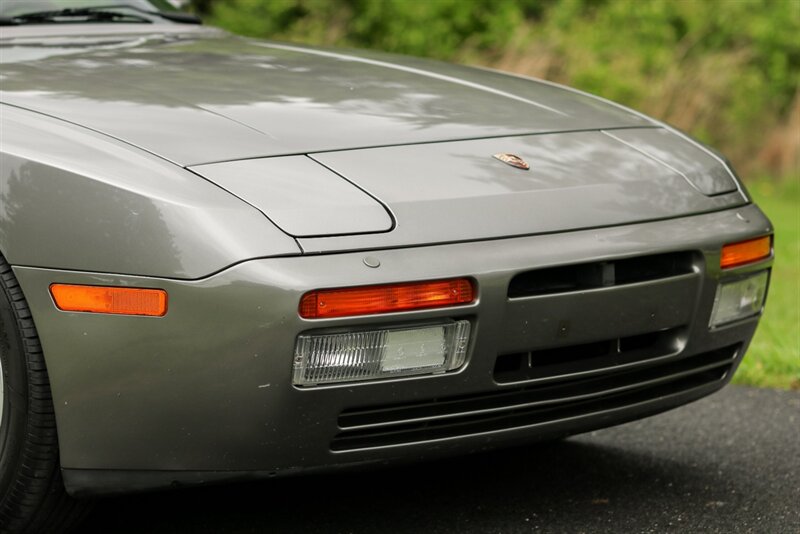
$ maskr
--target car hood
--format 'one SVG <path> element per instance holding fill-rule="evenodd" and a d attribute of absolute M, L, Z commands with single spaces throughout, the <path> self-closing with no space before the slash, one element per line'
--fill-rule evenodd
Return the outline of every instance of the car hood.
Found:
<path fill-rule="evenodd" d="M 236 159 L 497 136 L 650 125 L 649 121 L 633 113 L 591 97 L 549 84 L 488 71 L 424 60 L 358 51 L 331 51 L 242 38 L 208 29 L 145 33 L 139 28 L 128 34 L 131 25 L 114 25 L 115 35 L 94 35 L 73 31 L 65 35 L 31 35 L 28 29 L 4 28 L 0 46 L 2 102 L 60 118 L 120 139 L 184 166 Z"/>
<path fill-rule="evenodd" d="M 675 217 L 718 210 L 745 202 L 734 180 L 721 161 L 694 143 L 629 110 L 565 88 L 490 71 L 361 51 L 332 51 L 238 38 L 216 30 L 194 29 L 142 33 L 141 26 L 115 24 L 116 35 L 92 35 L 97 29 L 74 25 L 46 38 L 32 29 L 5 28 L 0 44 L 0 102 L 72 122 L 141 148 L 193 171 L 258 209 L 309 253 L 463 241 L 571 230 Z M 512 153 L 528 161 L 531 170 L 518 170 L 492 157 L 499 153 Z"/>
<path fill-rule="evenodd" d="M 296 238 L 305 252 L 324 252 L 478 240 L 585 229 L 672 218 L 718 210 L 744 203 L 735 181 L 716 157 L 672 132 L 658 127 L 607 131 L 568 132 L 323 152 L 302 156 L 253 159 L 189 167 L 262 210 L 277 225 Z M 504 153 L 514 154 L 530 165 L 528 170 L 512 167 L 494 156 Z"/>

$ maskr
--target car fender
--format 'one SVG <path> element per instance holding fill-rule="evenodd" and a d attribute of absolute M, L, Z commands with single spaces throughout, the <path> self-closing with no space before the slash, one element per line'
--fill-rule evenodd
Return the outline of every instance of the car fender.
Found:
<path fill-rule="evenodd" d="M 292 255 L 302 252 L 294 239 L 282 232 L 256 209 L 205 179 L 161 158 L 118 140 L 64 121 L 3 104 L 0 116 L 0 250 L 11 264 L 73 270 L 185 279 L 201 278 L 238 262 L 253 258 Z"/>

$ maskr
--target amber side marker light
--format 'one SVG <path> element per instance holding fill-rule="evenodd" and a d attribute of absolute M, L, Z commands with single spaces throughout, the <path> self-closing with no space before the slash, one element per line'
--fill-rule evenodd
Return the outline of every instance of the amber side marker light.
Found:
<path fill-rule="evenodd" d="M 771 255 L 772 243 L 772 236 L 764 236 L 762 237 L 725 245 L 722 249 L 720 263 L 721 268 L 725 269 L 739 266 L 759 261 L 769 257 Z"/>
<path fill-rule="evenodd" d="M 475 300 L 475 293 L 472 281 L 466 278 L 412 283 L 404 283 L 311 291 L 302 296 L 298 312 L 302 318 L 315 319 L 386 313 L 453 306 L 471 303 Z"/>
<path fill-rule="evenodd" d="M 63 284 L 51 284 L 50 291 L 57 308 L 63 311 L 86 312 L 93 313 L 150 316 L 164 316 L 167 311 L 167 292 L 160 289 L 149 289 L 118 287 L 75 285 Z"/>

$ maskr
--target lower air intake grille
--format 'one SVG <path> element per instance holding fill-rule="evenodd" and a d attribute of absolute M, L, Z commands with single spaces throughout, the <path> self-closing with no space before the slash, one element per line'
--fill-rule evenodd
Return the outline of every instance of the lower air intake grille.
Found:
<path fill-rule="evenodd" d="M 332 441 L 331 450 L 345 451 L 442 439 L 553 422 L 570 418 L 596 414 L 692 390 L 723 381 L 731 368 L 740 348 L 738 344 L 674 361 L 657 364 L 649 367 L 539 385 L 534 385 L 482 394 L 438 399 L 410 404 L 347 410 L 340 414 L 339 425 L 342 430 Z"/>
<path fill-rule="evenodd" d="M 533 380 L 561 380 L 565 375 L 578 374 L 600 374 L 610 369 L 619 369 L 623 366 L 640 366 L 649 360 L 677 353 L 682 347 L 682 338 L 683 327 L 577 345 L 573 345 L 501 355 L 497 358 L 493 378 L 499 383 L 506 383 Z"/>

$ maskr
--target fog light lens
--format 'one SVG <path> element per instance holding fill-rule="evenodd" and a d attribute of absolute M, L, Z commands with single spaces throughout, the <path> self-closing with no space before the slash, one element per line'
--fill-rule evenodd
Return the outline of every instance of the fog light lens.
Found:
<path fill-rule="evenodd" d="M 293 384 L 301 386 L 367 380 L 403 376 L 439 373 L 455 369 L 464 364 L 469 337 L 470 321 L 462 320 L 434 325 L 317 335 L 299 335 L 295 350 Z"/>
<path fill-rule="evenodd" d="M 762 309 L 765 298 L 768 279 L 768 271 L 762 271 L 752 276 L 734 281 L 721 283 L 718 287 L 711 316 L 710 326 L 714 327 L 758 314 Z"/>

